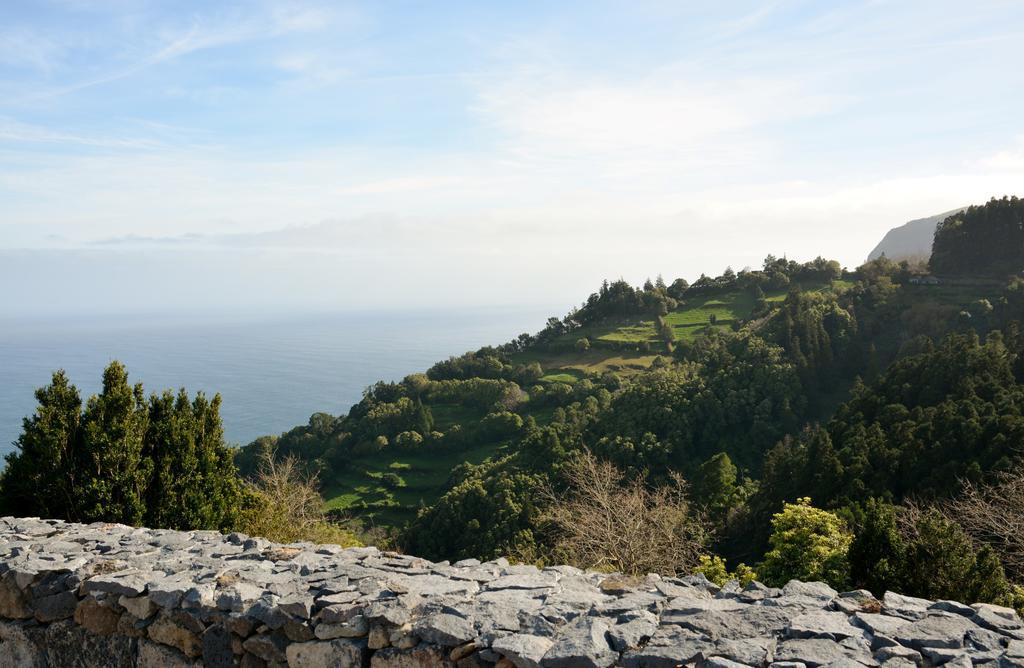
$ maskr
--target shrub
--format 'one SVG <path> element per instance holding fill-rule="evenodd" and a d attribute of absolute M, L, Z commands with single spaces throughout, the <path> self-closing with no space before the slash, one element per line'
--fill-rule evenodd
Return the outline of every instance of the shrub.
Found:
<path fill-rule="evenodd" d="M 704 574 L 712 582 L 720 586 L 731 580 L 737 580 L 742 587 L 757 579 L 757 573 L 751 568 L 742 563 L 738 564 L 734 572 L 728 571 L 725 561 L 717 555 L 709 555 L 705 554 L 700 557 L 699 565 L 694 572 Z"/>
<path fill-rule="evenodd" d="M 783 511 L 773 516 L 770 549 L 758 571 L 768 585 L 780 586 L 792 579 L 807 581 L 823 581 L 839 589 L 845 588 L 849 578 L 848 551 L 853 538 L 843 521 L 833 513 L 813 507 L 809 498 L 803 497 L 794 504 L 785 504 Z"/>
<path fill-rule="evenodd" d="M 276 542 L 310 541 L 317 543 L 332 543 L 344 546 L 356 546 L 361 544 L 352 532 L 328 521 L 324 509 L 323 500 L 319 493 L 316 476 L 312 474 L 303 474 L 299 460 L 290 456 L 277 461 L 273 452 L 267 452 L 262 457 L 254 479 L 246 483 L 247 502 L 240 523 L 240 530 L 250 535 L 263 537 Z"/>
<path fill-rule="evenodd" d="M 554 560 L 585 568 L 618 571 L 629 575 L 689 573 L 697 566 L 708 536 L 702 517 L 694 513 L 685 495 L 685 485 L 681 478 L 674 478 L 672 484 L 655 488 L 649 486 L 643 475 L 629 480 L 611 463 L 598 460 L 591 452 L 583 451 L 563 470 L 567 493 L 558 493 L 549 487 L 544 494 L 550 502 L 541 522 L 554 536 Z"/>

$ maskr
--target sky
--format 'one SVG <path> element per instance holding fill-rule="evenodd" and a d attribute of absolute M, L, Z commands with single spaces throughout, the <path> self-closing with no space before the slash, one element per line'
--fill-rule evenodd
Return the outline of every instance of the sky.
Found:
<path fill-rule="evenodd" d="M 7 0 L 0 4 L 0 309 L 7 313 L 170 308 L 326 309 L 578 303 L 605 278 L 688 277 L 759 265 L 768 253 L 804 260 L 822 255 L 856 267 L 891 226 L 1024 189 L 1024 4 L 1016 1 L 718 2 L 402 2 Z"/>

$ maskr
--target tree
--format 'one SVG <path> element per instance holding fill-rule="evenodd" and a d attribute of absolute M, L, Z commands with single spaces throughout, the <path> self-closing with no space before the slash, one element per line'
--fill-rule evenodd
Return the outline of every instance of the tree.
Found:
<path fill-rule="evenodd" d="M 182 529 L 205 528 L 230 529 L 235 523 L 241 492 L 233 458 L 233 453 L 225 443 L 219 409 L 222 400 L 218 394 L 210 401 L 200 392 L 192 402 L 183 388 L 176 396 L 169 391 L 151 397 L 149 404 L 149 425 L 146 433 L 144 456 L 152 461 L 153 474 L 147 489 L 145 521 L 146 526 Z"/>
<path fill-rule="evenodd" d="M 681 478 L 675 478 L 671 484 L 651 489 L 643 475 L 629 480 L 611 463 L 599 460 L 588 451 L 582 451 L 563 471 L 566 493 L 548 487 L 545 493 L 549 504 L 541 519 L 554 537 L 553 554 L 556 560 L 591 569 L 612 570 L 631 575 L 643 575 L 650 572 L 668 574 L 690 572 L 698 565 L 708 533 L 700 516 L 693 512 L 684 492 L 685 485 Z"/>
<path fill-rule="evenodd" d="M 964 530 L 934 508 L 922 509 L 909 505 L 898 516 L 902 536 L 906 544 L 906 558 L 903 567 L 903 589 L 919 597 L 934 599 L 946 599 L 975 602 L 1007 603 L 1013 594 L 997 557 L 990 547 L 976 548 Z"/>
<path fill-rule="evenodd" d="M 705 505 L 711 516 L 717 520 L 723 519 L 729 509 L 733 507 L 738 500 L 738 487 L 737 482 L 738 470 L 726 452 L 720 452 L 701 464 L 694 485 L 695 497 Z"/>
<path fill-rule="evenodd" d="M 923 507 L 912 504 L 894 506 L 873 500 L 865 504 L 864 515 L 849 554 L 853 586 L 865 587 L 878 595 L 890 590 L 924 598 L 996 603 L 1003 605 L 1014 604 L 1014 594 L 995 552 L 988 546 L 977 546 L 960 526 L 937 507 Z"/>
<path fill-rule="evenodd" d="M 591 344 L 588 338 L 582 337 L 577 340 L 574 347 L 579 352 L 585 352 L 591 349 Z"/>
<path fill-rule="evenodd" d="M 773 517 L 769 551 L 757 571 L 767 584 L 780 586 L 793 578 L 806 581 L 823 581 L 837 588 L 845 588 L 849 578 L 848 551 L 853 538 L 845 523 L 835 514 L 811 506 L 811 498 L 803 497 L 794 504 L 785 504 L 783 511 Z"/>
<path fill-rule="evenodd" d="M 932 271 L 941 274 L 973 274 L 1004 275 L 1020 272 L 1024 267 L 1024 200 L 1013 197 L 994 198 L 983 206 L 972 206 L 945 219 L 936 228 L 929 266 Z"/>
<path fill-rule="evenodd" d="M 103 387 L 100 394 L 89 399 L 82 416 L 82 455 L 80 461 L 84 472 L 75 488 L 80 498 L 80 516 L 83 521 L 107 521 L 135 525 L 141 524 L 145 511 L 145 490 L 152 471 L 152 461 L 143 457 L 144 440 L 148 421 L 148 415 L 141 384 L 129 385 L 127 371 L 121 363 L 114 361 L 105 369 L 103 376 Z"/>
<path fill-rule="evenodd" d="M 869 499 L 849 551 L 851 582 L 854 587 L 866 589 L 879 596 L 890 590 L 902 591 L 906 557 L 906 547 L 898 529 L 896 519 L 896 507 L 877 499 Z"/>
<path fill-rule="evenodd" d="M 38 406 L 32 418 L 27 418 L 17 443 L 18 451 L 8 456 L 8 466 L 0 480 L 0 497 L 4 512 L 80 521 L 103 521 L 177 529 L 231 529 L 235 525 L 240 502 L 240 485 L 232 452 L 224 442 L 220 413 L 220 396 L 208 401 L 201 393 L 191 402 L 186 392 L 157 394 L 144 402 L 142 384 L 129 385 L 127 372 L 121 363 L 112 362 L 104 372 L 102 393 L 89 399 L 83 411 L 78 391 L 61 371 L 54 374 L 50 385 L 37 391 Z"/>
<path fill-rule="evenodd" d="M 991 547 L 998 555 L 1008 575 L 1018 582 L 1024 581 L 1024 472 L 1016 470 L 1003 473 L 990 483 L 982 484 L 966 482 L 960 495 L 941 506 L 943 512 L 948 518 L 953 518 L 977 541 Z"/>
<path fill-rule="evenodd" d="M 24 419 L 22 432 L 15 444 L 16 451 L 6 456 L 6 467 L 0 479 L 0 500 L 4 513 L 12 515 L 80 519 L 77 483 L 80 472 L 81 444 L 81 399 L 77 388 L 69 382 L 64 370 L 54 372 L 50 385 L 35 392 L 38 405 L 32 417 Z"/>

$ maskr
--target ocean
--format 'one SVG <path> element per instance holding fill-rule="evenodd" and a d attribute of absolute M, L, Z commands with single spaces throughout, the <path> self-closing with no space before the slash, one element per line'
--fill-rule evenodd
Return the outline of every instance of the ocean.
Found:
<path fill-rule="evenodd" d="M 131 382 L 143 382 L 147 393 L 184 387 L 192 394 L 199 390 L 223 396 L 222 416 L 228 441 L 241 446 L 262 435 L 280 433 L 307 421 L 313 412 L 344 413 L 360 398 L 364 388 L 379 380 L 398 380 L 411 373 L 425 371 L 433 362 L 490 344 L 504 343 L 526 330 L 534 334 L 557 309 L 518 307 L 438 311 L 366 312 L 241 317 L 182 315 L 0 319 L 0 456 L 12 451 L 23 421 L 35 408 L 34 390 L 47 384 L 53 371 L 63 367 L 85 398 L 100 390 L 102 369 L 114 358 L 126 364 Z"/>

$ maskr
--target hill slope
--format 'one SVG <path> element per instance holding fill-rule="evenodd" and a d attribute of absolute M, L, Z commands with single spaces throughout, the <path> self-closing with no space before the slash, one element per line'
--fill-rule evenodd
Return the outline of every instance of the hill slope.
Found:
<path fill-rule="evenodd" d="M 951 215 L 961 212 L 965 208 L 961 208 L 924 218 L 913 220 L 890 230 L 868 256 L 868 261 L 875 260 L 883 256 L 895 261 L 906 259 L 926 259 L 930 256 L 935 230 L 938 224 Z"/>

